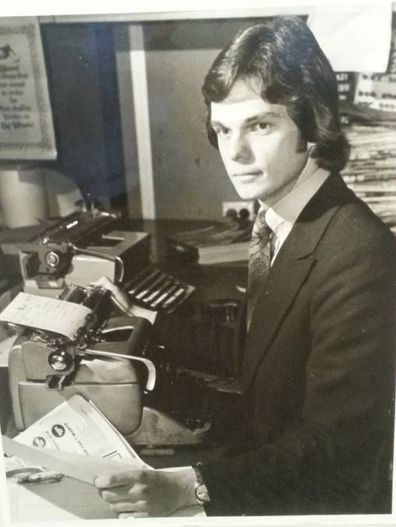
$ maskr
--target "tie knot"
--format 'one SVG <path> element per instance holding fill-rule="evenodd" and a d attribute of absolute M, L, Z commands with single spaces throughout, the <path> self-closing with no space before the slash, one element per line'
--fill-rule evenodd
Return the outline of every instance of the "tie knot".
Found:
<path fill-rule="evenodd" d="M 268 225 L 266 221 L 266 210 L 260 210 L 257 215 L 253 226 L 252 233 L 252 239 L 258 239 L 267 238 L 271 236 L 272 230 Z"/>

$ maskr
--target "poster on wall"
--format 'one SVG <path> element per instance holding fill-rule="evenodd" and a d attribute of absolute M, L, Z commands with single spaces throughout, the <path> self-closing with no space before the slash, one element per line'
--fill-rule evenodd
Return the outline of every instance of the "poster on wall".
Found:
<path fill-rule="evenodd" d="M 56 148 L 43 51 L 39 26 L 36 18 L 24 18 L 6 18 L 0 19 L 0 160 L 51 160 L 56 158 Z"/>

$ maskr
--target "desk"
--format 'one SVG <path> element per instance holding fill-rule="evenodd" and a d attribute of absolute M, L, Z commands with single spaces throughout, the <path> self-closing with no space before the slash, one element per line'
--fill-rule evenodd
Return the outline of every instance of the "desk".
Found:
<path fill-rule="evenodd" d="M 166 251 L 165 236 L 178 231 L 192 229 L 208 224 L 208 222 L 183 222 L 172 220 L 162 221 L 132 221 L 122 227 L 132 230 L 150 232 L 151 238 L 153 264 L 174 275 L 178 278 L 195 286 L 196 290 L 190 299 L 177 310 L 181 317 L 198 316 L 202 304 L 215 299 L 227 299 L 232 298 L 240 301 L 244 294 L 237 290 L 236 286 L 246 287 L 247 267 L 246 262 L 233 263 L 204 266 L 175 261 L 166 261 Z M 25 489 L 10 480 L 8 484 L 11 495 L 11 507 L 13 511 L 13 519 L 40 519 L 45 508 L 45 519 L 63 519 L 92 517 L 92 507 L 86 507 L 87 502 L 95 504 L 97 499 L 96 491 L 91 487 L 65 478 L 60 484 L 44 485 L 33 485 Z M 184 448 L 178 450 L 176 456 L 146 456 L 143 460 L 156 468 L 189 465 L 199 460 L 204 462 L 219 455 L 219 449 L 201 448 Z M 114 517 L 105 504 L 100 500 L 95 507 L 97 518 L 110 518 Z M 61 489 L 66 501 L 60 505 L 64 512 L 59 511 L 59 493 Z M 81 501 L 72 499 L 76 492 L 80 496 L 85 498 Z M 25 504 L 21 509 L 16 503 L 21 501 Z"/>

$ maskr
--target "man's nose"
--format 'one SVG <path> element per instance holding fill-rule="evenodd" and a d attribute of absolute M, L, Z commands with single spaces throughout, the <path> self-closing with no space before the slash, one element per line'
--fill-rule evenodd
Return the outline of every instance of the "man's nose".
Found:
<path fill-rule="evenodd" d="M 231 160 L 242 163 L 245 162 L 250 162 L 252 158 L 252 151 L 246 139 L 243 135 L 239 134 L 231 138 L 229 149 L 229 155 Z"/>

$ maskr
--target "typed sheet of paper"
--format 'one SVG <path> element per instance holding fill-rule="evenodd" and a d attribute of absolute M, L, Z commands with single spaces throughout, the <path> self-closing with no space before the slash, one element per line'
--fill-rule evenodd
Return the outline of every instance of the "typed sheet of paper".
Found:
<path fill-rule="evenodd" d="M 72 340 L 76 335 L 79 328 L 83 326 L 86 318 L 92 311 L 88 307 L 63 300 L 20 292 L 14 299 L 0 314 L 0 321 L 6 322 L 26 327 L 54 332 L 67 337 Z"/>

